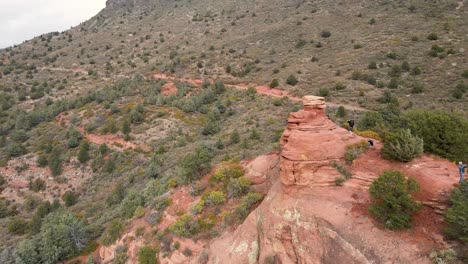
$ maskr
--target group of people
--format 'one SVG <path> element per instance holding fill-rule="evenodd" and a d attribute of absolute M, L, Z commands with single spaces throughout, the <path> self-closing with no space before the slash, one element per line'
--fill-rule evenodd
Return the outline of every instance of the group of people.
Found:
<path fill-rule="evenodd" d="M 460 161 L 458 165 L 460 177 L 459 180 L 459 184 L 460 184 L 464 181 L 464 177 L 465 169 L 466 167 L 467 169 L 468 165 L 462 163 L 464 162 Z M 348 125 L 348 129 L 350 133 L 352 133 L 354 128 L 355 122 L 353 119 L 347 121 Z M 374 143 L 372 139 L 369 139 L 368 142 L 370 147 L 374 147 Z"/>

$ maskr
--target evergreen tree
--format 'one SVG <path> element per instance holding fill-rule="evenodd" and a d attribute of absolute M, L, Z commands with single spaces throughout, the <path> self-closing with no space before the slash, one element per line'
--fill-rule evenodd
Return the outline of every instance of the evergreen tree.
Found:
<path fill-rule="evenodd" d="M 62 161 L 60 156 L 61 154 L 59 150 L 58 149 L 54 149 L 49 156 L 49 161 L 48 161 L 52 176 L 59 176 L 62 172 Z"/>
<path fill-rule="evenodd" d="M 231 132 L 230 140 L 231 144 L 236 144 L 240 142 L 240 136 L 238 130 L 237 132 L 237 128 L 232 134 Z"/>
<path fill-rule="evenodd" d="M 339 106 L 336 113 L 336 117 L 345 117 L 346 115 L 346 111 L 344 107 L 343 106 Z"/>
<path fill-rule="evenodd" d="M 151 161 L 146 171 L 146 173 L 147 177 L 152 178 L 156 178 L 160 176 L 161 172 L 161 162 L 157 154 L 155 152 L 152 157 Z"/>
<path fill-rule="evenodd" d="M 128 120 L 125 120 L 123 123 L 121 131 L 122 131 L 122 133 L 126 135 L 130 133 L 131 131 L 130 122 L 129 124 Z"/>
<path fill-rule="evenodd" d="M 79 146 L 80 142 L 83 137 L 83 136 L 79 131 L 72 127 L 71 126 L 67 133 L 67 139 L 68 139 L 67 143 L 69 148 L 74 148 L 78 146 Z"/>
<path fill-rule="evenodd" d="M 80 163 L 86 163 L 89 159 L 89 144 L 87 141 L 83 141 L 80 146 L 79 153 L 77 158 Z"/>

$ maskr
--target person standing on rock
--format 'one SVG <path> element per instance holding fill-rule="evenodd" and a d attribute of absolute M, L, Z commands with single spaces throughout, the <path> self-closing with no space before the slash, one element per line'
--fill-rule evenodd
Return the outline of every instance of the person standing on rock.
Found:
<path fill-rule="evenodd" d="M 463 164 L 462 161 L 460 161 L 458 166 L 459 170 L 460 177 L 459 184 L 461 184 L 463 182 L 464 178 L 464 169 L 467 168 L 467 165 Z"/>
<path fill-rule="evenodd" d="M 349 129 L 350 132 L 353 132 L 353 128 L 355 123 L 356 122 L 352 119 L 348 121 Z"/>

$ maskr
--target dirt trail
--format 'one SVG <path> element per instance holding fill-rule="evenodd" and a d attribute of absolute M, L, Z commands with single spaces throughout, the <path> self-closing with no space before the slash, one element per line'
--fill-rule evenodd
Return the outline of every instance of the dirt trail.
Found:
<path fill-rule="evenodd" d="M 104 134 L 102 135 L 98 134 L 88 133 L 83 126 L 77 126 L 76 129 L 81 132 L 84 136 L 90 143 L 98 145 L 105 144 L 110 147 L 118 151 L 123 151 L 127 149 L 135 149 L 140 148 L 144 151 L 149 151 L 152 149 L 148 146 L 144 145 L 139 145 L 135 143 L 130 141 L 126 141 L 122 138 L 115 134 Z M 60 114 L 62 115 L 57 116 L 56 120 L 58 124 L 67 127 L 70 125 L 70 121 L 67 119 L 68 115 Z"/>
<path fill-rule="evenodd" d="M 267 85 L 263 85 L 249 84 L 242 83 L 240 84 L 226 84 L 225 86 L 229 88 L 239 89 L 242 90 L 246 90 L 250 87 L 255 87 L 258 94 L 268 95 L 267 96 L 279 98 L 286 97 L 295 102 L 302 102 L 302 98 L 297 97 L 290 95 L 288 91 L 281 90 L 279 89 L 271 88 Z M 164 74 L 159 73 L 152 75 L 153 78 L 165 80 L 170 82 L 172 87 L 175 81 L 183 82 L 191 84 L 195 86 L 199 86 L 203 84 L 204 81 L 199 79 L 181 78 L 176 77 Z M 358 111 L 367 111 L 364 108 L 350 105 L 338 104 L 327 102 L 327 106 L 334 107 L 344 106 L 347 110 Z M 210 84 L 214 82 L 213 80 L 209 80 Z"/>

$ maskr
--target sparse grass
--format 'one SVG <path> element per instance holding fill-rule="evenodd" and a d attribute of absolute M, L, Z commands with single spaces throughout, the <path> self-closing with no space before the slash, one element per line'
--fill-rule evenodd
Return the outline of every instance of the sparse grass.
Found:
<path fill-rule="evenodd" d="M 344 165 L 339 163 L 335 161 L 333 161 L 329 164 L 334 168 L 338 170 L 337 171 L 343 176 L 338 177 L 335 181 L 335 184 L 338 186 L 342 186 L 345 181 L 350 179 L 352 177 L 352 173 L 348 170 L 346 169 Z"/>
<path fill-rule="evenodd" d="M 348 145 L 346 146 L 345 159 L 348 164 L 352 164 L 352 162 L 368 149 L 368 142 L 367 142 L 364 140 L 354 144 Z"/>

